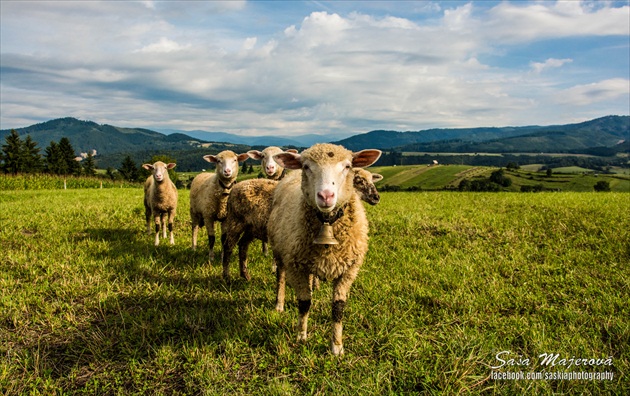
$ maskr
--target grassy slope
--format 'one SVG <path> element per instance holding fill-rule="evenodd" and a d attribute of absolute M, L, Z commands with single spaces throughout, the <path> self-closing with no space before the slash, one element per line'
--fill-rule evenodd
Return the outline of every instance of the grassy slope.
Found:
<path fill-rule="evenodd" d="M 286 314 L 273 313 L 274 285 L 270 259 L 261 255 L 259 242 L 250 248 L 251 283 L 238 280 L 226 285 L 220 278 L 219 264 L 205 265 L 205 244 L 195 253 L 190 251 L 188 192 L 181 191 L 175 246 L 152 247 L 152 238 L 144 233 L 141 189 L 90 190 L 0 192 L 0 394 L 104 393 L 109 394 L 300 394 L 460 393 L 537 394 L 548 393 L 627 394 L 630 356 L 630 277 L 629 258 L 630 223 L 627 194 L 566 193 L 554 194 L 384 193 L 380 205 L 367 208 L 371 224 L 371 249 L 350 296 L 345 323 L 346 356 L 340 359 L 328 355 L 331 287 L 327 282 L 315 294 L 310 323 L 310 338 L 306 344 L 295 343 L 297 309 L 293 292 L 289 290 Z M 559 353 L 562 357 L 613 358 L 615 381 L 496 381 L 488 378 L 497 352 L 505 350 L 534 360 L 531 370 L 541 370 L 536 364 L 541 353 Z"/>

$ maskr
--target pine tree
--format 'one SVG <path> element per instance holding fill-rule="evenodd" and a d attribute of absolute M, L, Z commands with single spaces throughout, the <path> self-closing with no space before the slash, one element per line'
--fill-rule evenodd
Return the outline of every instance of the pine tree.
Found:
<path fill-rule="evenodd" d="M 57 142 L 51 141 L 49 146 L 45 150 L 45 167 L 47 172 L 53 174 L 59 174 L 66 173 L 65 167 L 65 163 L 61 159 L 59 148 Z"/>
<path fill-rule="evenodd" d="M 58 147 L 61 158 L 66 165 L 64 170 L 66 175 L 79 175 L 81 171 L 81 167 L 79 163 L 75 160 L 76 156 L 75 151 L 67 137 L 62 137 L 59 142 Z"/>
<path fill-rule="evenodd" d="M 12 129 L 10 134 L 6 138 L 6 143 L 2 147 L 4 165 L 3 163 L 3 169 L 5 173 L 9 173 L 16 174 L 23 170 L 24 161 L 23 150 L 23 144 L 17 132 Z"/>
<path fill-rule="evenodd" d="M 246 174 L 248 169 L 247 162 L 248 161 L 244 161 L 242 167 L 241 171 L 239 171 L 243 174 Z"/>
<path fill-rule="evenodd" d="M 93 176 L 96 174 L 94 157 L 93 156 L 91 150 L 87 155 L 87 156 L 84 160 L 82 165 L 83 169 L 83 173 L 88 176 Z"/>
<path fill-rule="evenodd" d="M 23 149 L 25 162 L 24 167 L 24 171 L 30 173 L 37 173 L 41 171 L 43 167 L 43 161 L 42 157 L 40 153 L 40 149 L 37 145 L 37 142 L 33 141 L 28 134 L 23 144 Z"/>
<path fill-rule="evenodd" d="M 137 181 L 139 176 L 139 171 L 137 166 L 130 156 L 127 156 L 123 161 L 119 170 L 118 170 L 125 180 L 132 181 Z"/>

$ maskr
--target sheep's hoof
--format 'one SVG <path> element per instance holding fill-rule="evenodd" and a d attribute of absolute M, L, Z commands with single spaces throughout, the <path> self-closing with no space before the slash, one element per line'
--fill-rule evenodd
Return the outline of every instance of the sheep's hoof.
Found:
<path fill-rule="evenodd" d="M 306 331 L 302 331 L 298 333 L 297 340 L 299 342 L 303 342 L 307 340 L 307 333 Z"/>
<path fill-rule="evenodd" d="M 251 280 L 251 276 L 248 271 L 241 271 L 240 275 L 246 280 L 249 281 Z"/>
<path fill-rule="evenodd" d="M 282 304 L 276 304 L 275 311 L 278 312 L 284 312 L 284 305 Z"/>
<path fill-rule="evenodd" d="M 341 356 L 344 354 L 344 350 L 343 345 L 337 345 L 333 343 L 331 343 L 331 351 L 333 355 L 337 356 Z"/>

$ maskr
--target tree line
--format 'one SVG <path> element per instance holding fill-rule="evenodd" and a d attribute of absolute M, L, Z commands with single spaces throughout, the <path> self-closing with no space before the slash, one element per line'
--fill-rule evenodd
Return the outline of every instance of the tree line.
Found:
<path fill-rule="evenodd" d="M 49 146 L 45 148 L 43 155 L 37 143 L 28 134 L 23 141 L 15 130 L 11 130 L 11 134 L 7 135 L 0 154 L 0 168 L 5 174 L 31 173 L 46 173 L 58 175 L 91 176 L 96 174 L 95 162 L 92 153 L 88 153 L 85 158 L 77 156 L 68 138 L 64 137 L 58 142 L 51 141 Z"/>

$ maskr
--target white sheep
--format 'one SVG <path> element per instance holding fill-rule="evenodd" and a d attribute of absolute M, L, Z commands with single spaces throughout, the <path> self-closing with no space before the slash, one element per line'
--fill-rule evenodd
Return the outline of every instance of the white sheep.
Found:
<path fill-rule="evenodd" d="M 228 199 L 227 216 L 222 225 L 223 278 L 229 280 L 229 265 L 233 249 L 238 242 L 239 252 L 239 261 L 240 275 L 247 280 L 251 279 L 247 266 L 248 248 L 250 243 L 255 239 L 260 239 L 265 244 L 267 240 L 267 225 L 272 205 L 274 190 L 278 183 L 274 180 L 260 179 L 251 179 L 239 183 L 233 188 Z M 380 181 L 383 177 L 360 168 L 354 168 L 353 185 L 362 200 L 372 205 L 379 203 L 380 197 L 374 183 Z M 301 176 L 299 172 L 293 173 L 294 182 L 299 182 Z M 271 271 L 276 272 L 275 260 Z"/>
<path fill-rule="evenodd" d="M 275 146 L 270 146 L 261 151 L 257 150 L 250 150 L 248 153 L 252 159 L 261 160 L 261 166 L 266 178 L 277 181 L 282 179 L 285 175 L 285 169 L 278 164 L 273 158 L 273 156 L 284 151 L 280 148 Z M 289 149 L 285 152 L 297 153 L 297 150 L 293 149 Z"/>
<path fill-rule="evenodd" d="M 343 354 L 342 329 L 342 318 L 350 288 L 362 264 L 368 248 L 368 223 L 364 208 L 353 186 L 353 167 L 364 168 L 376 162 L 382 153 L 378 150 L 365 150 L 354 153 L 340 146 L 329 144 L 317 144 L 306 150 L 302 154 L 282 153 L 275 155 L 274 159 L 282 166 L 288 169 L 302 169 L 300 177 L 285 178 L 276 188 L 267 230 L 274 257 L 278 266 L 276 311 L 284 311 L 285 281 L 289 282 L 295 290 L 299 308 L 298 340 L 305 340 L 307 336 L 307 322 L 311 301 L 313 276 L 333 282 L 331 352 L 336 355 Z M 323 241 L 317 237 L 323 229 L 332 233 L 333 244 L 319 244 Z"/>
<path fill-rule="evenodd" d="M 159 160 L 153 164 L 143 164 L 142 167 L 152 172 L 145 182 L 144 187 L 144 201 L 147 230 L 151 235 L 150 218 L 153 217 L 155 225 L 155 246 L 159 246 L 159 233 L 161 227 L 163 232 L 163 238 L 166 238 L 166 226 L 164 216 L 167 215 L 168 219 L 168 227 L 170 235 L 170 244 L 174 245 L 173 223 L 176 212 L 178 199 L 178 191 L 168 175 L 168 169 L 172 169 L 177 165 L 174 163 L 165 164 Z"/>
<path fill-rule="evenodd" d="M 250 157 L 247 153 L 237 154 L 227 149 L 216 155 L 207 155 L 203 157 L 207 162 L 216 163 L 216 173 L 202 173 L 196 176 L 191 183 L 190 198 L 190 211 L 192 223 L 192 249 L 196 250 L 198 232 L 199 228 L 205 225 L 208 233 L 209 257 L 210 262 L 214 259 L 215 225 L 216 221 L 222 222 L 225 218 L 228 197 L 237 177 L 239 168 L 238 162 L 242 162 Z"/>

